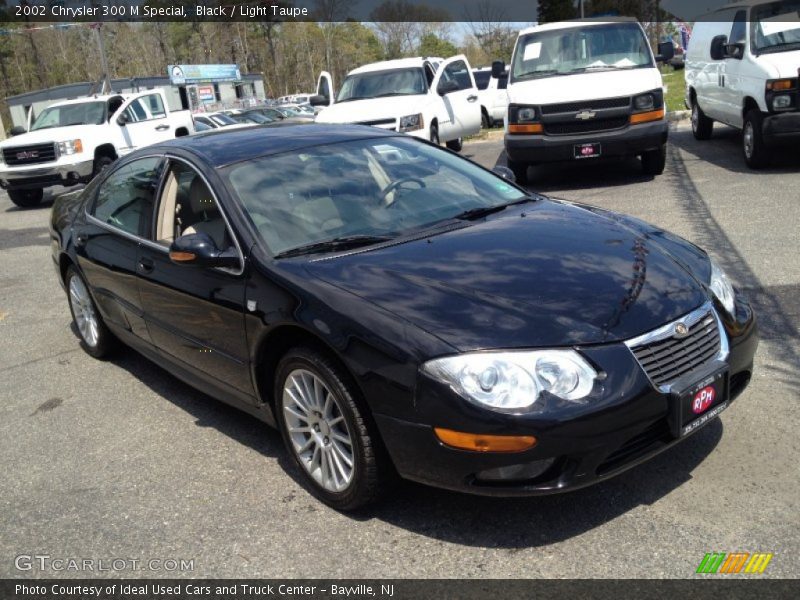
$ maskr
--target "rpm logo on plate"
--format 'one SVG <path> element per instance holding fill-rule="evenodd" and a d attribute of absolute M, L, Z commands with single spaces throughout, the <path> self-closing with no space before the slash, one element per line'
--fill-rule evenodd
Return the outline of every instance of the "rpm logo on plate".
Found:
<path fill-rule="evenodd" d="M 715 389 L 711 386 L 706 386 L 697 392 L 694 397 L 692 403 L 692 409 L 695 414 L 703 413 L 713 402 L 715 398 Z"/>

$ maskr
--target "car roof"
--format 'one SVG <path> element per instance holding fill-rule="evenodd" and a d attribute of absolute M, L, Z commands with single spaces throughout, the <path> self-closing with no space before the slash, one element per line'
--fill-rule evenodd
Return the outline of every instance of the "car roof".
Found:
<path fill-rule="evenodd" d="M 637 19 L 633 17 L 615 17 L 612 21 L 607 17 L 598 17 L 594 18 L 590 18 L 562 21 L 529 27 L 524 29 L 519 32 L 519 36 L 525 35 L 530 33 L 580 27 L 605 25 L 623 22 L 637 22 Z"/>
<path fill-rule="evenodd" d="M 441 60 L 433 57 L 414 57 L 412 58 L 406 58 L 390 60 L 367 64 L 352 70 L 347 74 L 357 74 L 375 71 L 417 67 L 421 67 L 427 62 Z"/>
<path fill-rule="evenodd" d="M 255 158 L 324 145 L 362 139 L 401 136 L 396 132 L 368 126 L 308 123 L 279 123 L 232 130 L 219 129 L 189 136 L 179 137 L 160 144 L 146 147 L 142 152 L 151 154 L 155 150 L 169 151 L 180 149 L 190 152 L 212 167 L 217 168 Z"/>

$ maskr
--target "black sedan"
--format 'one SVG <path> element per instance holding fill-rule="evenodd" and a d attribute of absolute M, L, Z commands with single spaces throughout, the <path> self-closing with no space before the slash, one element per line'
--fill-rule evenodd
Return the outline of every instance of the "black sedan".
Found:
<path fill-rule="evenodd" d="M 402 134 L 360 126 L 293 125 L 210 132 L 144 148 L 118 161 L 79 193 L 57 199 L 51 214 L 52 256 L 85 351 L 100 359 L 122 341 L 192 385 L 277 427 L 311 491 L 330 505 L 346 511 L 373 501 L 393 475 L 479 495 L 533 495 L 569 490 L 613 476 L 673 445 L 719 415 L 748 385 L 758 342 L 752 308 L 703 250 L 656 227 L 623 215 L 543 197 L 446 150 Z"/>

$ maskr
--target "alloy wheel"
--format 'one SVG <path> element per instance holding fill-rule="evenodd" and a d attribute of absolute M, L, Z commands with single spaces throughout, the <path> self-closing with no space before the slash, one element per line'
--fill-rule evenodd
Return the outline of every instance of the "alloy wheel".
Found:
<path fill-rule="evenodd" d="M 753 154 L 754 138 L 753 124 L 749 121 L 746 121 L 744 126 L 743 139 L 743 147 L 745 155 L 748 159 L 752 157 Z"/>
<path fill-rule="evenodd" d="M 99 335 L 99 328 L 97 318 L 91 298 L 85 285 L 78 275 L 74 275 L 70 280 L 69 285 L 70 299 L 76 324 L 83 340 L 91 347 L 97 346 Z"/>

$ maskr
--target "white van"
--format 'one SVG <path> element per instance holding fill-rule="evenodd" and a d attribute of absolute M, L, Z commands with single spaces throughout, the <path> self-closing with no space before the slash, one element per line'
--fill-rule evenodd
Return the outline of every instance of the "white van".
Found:
<path fill-rule="evenodd" d="M 711 137 L 714 120 L 743 130 L 742 149 L 746 164 L 752 168 L 761 168 L 769 163 L 772 150 L 775 146 L 800 142 L 800 89 L 798 85 L 800 62 L 800 0 L 750 1 L 727 5 L 711 13 L 695 24 L 686 59 L 686 106 L 692 110 L 692 129 L 696 139 L 705 140 Z"/>
<path fill-rule="evenodd" d="M 357 68 L 348 73 L 337 96 L 333 95 L 333 80 L 329 73 L 323 72 L 319 78 L 317 95 L 311 98 L 311 105 L 326 107 L 315 117 L 318 123 L 353 123 L 370 125 L 402 132 L 438 143 L 443 140 L 451 150 L 458 151 L 462 148 L 462 138 L 480 132 L 481 114 L 478 93 L 468 60 L 462 54 L 445 60 L 419 57 L 379 62 Z"/>
<path fill-rule="evenodd" d="M 473 69 L 473 74 L 478 90 L 479 99 L 481 104 L 482 122 L 482 128 L 492 128 L 496 122 L 502 122 L 507 111 L 508 103 L 507 85 L 508 81 L 508 73 L 504 72 L 498 77 L 494 77 L 490 67 Z"/>
<path fill-rule="evenodd" d="M 527 166 L 546 162 L 585 160 L 611 156 L 641 156 L 644 173 L 655 175 L 663 173 L 668 133 L 662 81 L 656 60 L 670 60 L 675 52 L 670 42 L 659 45 L 660 56 L 654 57 L 642 28 L 634 19 L 623 18 L 613 21 L 589 19 L 551 23 L 522 30 L 518 35 L 509 71 L 508 89 L 509 105 L 505 121 L 505 144 L 507 163 L 519 182 L 527 181 Z M 492 66 L 494 75 L 498 76 L 506 69 L 503 61 L 495 61 Z"/>

